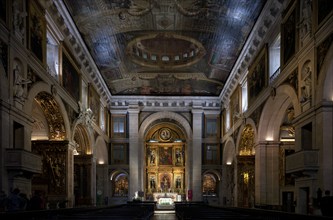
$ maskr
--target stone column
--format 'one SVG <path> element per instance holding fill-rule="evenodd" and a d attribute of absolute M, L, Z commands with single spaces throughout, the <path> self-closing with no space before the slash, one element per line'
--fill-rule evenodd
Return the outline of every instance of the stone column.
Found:
<path fill-rule="evenodd" d="M 323 165 L 319 168 L 319 174 L 321 182 L 318 184 L 325 190 L 330 190 L 332 195 L 333 189 L 332 183 L 333 181 L 333 159 L 332 161 L 333 153 L 333 138 L 332 134 L 333 132 L 332 128 L 333 118 L 333 102 L 327 101 L 322 102 L 320 107 L 318 107 L 317 111 L 315 127 L 315 145 L 314 150 L 318 146 L 320 151 L 319 158 L 319 164 Z"/>
<path fill-rule="evenodd" d="M 140 170 L 139 171 L 140 166 L 138 166 L 140 163 L 141 159 L 139 156 L 141 155 L 139 147 L 139 138 L 138 134 L 139 128 L 139 106 L 136 104 L 130 104 L 129 107 L 128 111 L 129 115 L 129 127 L 128 125 L 129 133 L 129 192 L 128 196 L 130 201 L 133 196 L 134 196 L 136 191 L 143 191 L 142 185 L 140 184 L 141 180 L 140 182 L 141 177 L 139 176 Z"/>
<path fill-rule="evenodd" d="M 265 204 L 274 205 L 279 205 L 279 194 L 280 190 L 279 185 L 279 172 L 280 174 L 279 165 L 279 142 L 261 142 L 256 146 L 255 153 L 255 201 L 256 205 L 267 205 Z"/>
<path fill-rule="evenodd" d="M 190 181 L 189 184 L 188 189 L 190 189 L 193 191 L 193 195 L 192 200 L 195 201 L 201 201 L 202 199 L 202 177 L 201 173 L 202 169 L 202 128 L 203 110 L 200 105 L 195 107 L 194 106 L 192 110 L 193 124 L 192 123 L 193 131 L 193 136 L 192 147 L 189 147 L 189 160 L 188 162 L 192 168 L 193 169 L 189 171 L 193 174 L 189 176 Z"/>
<path fill-rule="evenodd" d="M 9 189 L 8 182 L 8 174 L 6 170 L 4 157 L 5 159 L 5 149 L 10 147 L 10 141 L 11 143 L 10 136 L 11 138 L 10 131 L 13 129 L 10 129 L 10 114 L 9 116 L 10 107 L 9 105 L 1 100 L 0 101 L 0 138 L 1 142 L 0 149 L 0 155 L 2 159 L 0 163 L 0 177 L 1 175 L 0 182 L 0 188 L 6 190 L 7 195 L 8 193 L 9 192 L 5 189 Z"/>

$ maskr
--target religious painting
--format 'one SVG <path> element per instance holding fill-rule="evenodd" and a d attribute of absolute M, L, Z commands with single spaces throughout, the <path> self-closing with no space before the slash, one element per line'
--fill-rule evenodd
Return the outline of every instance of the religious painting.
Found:
<path fill-rule="evenodd" d="M 267 49 L 267 45 L 265 45 L 263 49 L 260 52 L 252 64 L 249 68 L 248 79 L 248 96 L 249 104 L 252 104 L 255 99 L 266 86 L 267 88 L 268 82 L 268 67 L 267 62 L 268 64 Z"/>
<path fill-rule="evenodd" d="M 69 54 L 65 49 L 66 48 L 62 48 L 62 52 L 61 56 L 62 62 L 61 61 L 62 68 L 61 75 L 62 81 L 62 85 L 65 89 L 76 101 L 80 101 L 80 93 L 81 89 L 80 88 L 80 76 L 79 71 L 74 62 Z"/>
<path fill-rule="evenodd" d="M 29 34 L 28 41 L 28 47 L 39 60 L 44 64 L 46 63 L 46 22 L 45 17 L 40 6 L 38 5 L 37 1 L 30 1 L 29 6 L 28 34 Z"/>
<path fill-rule="evenodd" d="M 4 22 L 5 24 L 7 21 L 7 0 L 0 0 L 0 20 Z"/>
<path fill-rule="evenodd" d="M 120 197 L 126 197 L 128 194 L 128 178 L 127 174 L 124 173 L 120 173 L 120 174 L 116 176 L 114 183 L 114 189 L 113 196 Z"/>
<path fill-rule="evenodd" d="M 172 148 L 170 147 L 160 147 L 159 150 L 159 165 L 170 165 L 174 164 L 172 162 Z"/>
<path fill-rule="evenodd" d="M 0 60 L 3 66 L 5 71 L 6 77 L 8 77 L 8 45 L 0 39 Z"/>
<path fill-rule="evenodd" d="M 282 43 L 281 41 L 282 49 L 282 57 L 283 65 L 287 65 L 286 64 L 289 60 L 295 53 L 296 49 L 296 11 L 294 8 L 286 20 L 282 25 L 282 39 L 281 37 Z"/>
<path fill-rule="evenodd" d="M 90 84 L 89 83 L 88 92 L 88 105 L 89 107 L 92 111 L 95 117 L 95 121 L 98 125 L 99 122 L 100 110 L 100 99 L 99 95 L 94 87 Z"/>
<path fill-rule="evenodd" d="M 203 192 L 204 194 L 213 195 L 211 194 L 216 194 L 217 190 L 217 182 L 216 178 L 214 174 L 205 174 L 203 177 L 203 184 L 202 182 Z"/>

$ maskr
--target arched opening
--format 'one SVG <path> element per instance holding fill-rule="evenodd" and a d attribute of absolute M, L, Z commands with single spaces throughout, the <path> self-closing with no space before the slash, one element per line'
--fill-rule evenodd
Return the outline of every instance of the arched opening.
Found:
<path fill-rule="evenodd" d="M 250 124 L 246 124 L 242 131 L 241 137 L 238 148 L 237 163 L 237 195 L 238 207 L 253 207 L 254 205 L 255 173 L 255 161 L 254 154 L 255 156 L 254 148 L 255 144 L 254 129 Z"/>
<path fill-rule="evenodd" d="M 32 184 L 31 188 L 32 192 L 37 192 L 46 198 L 50 208 L 55 208 L 58 206 L 66 206 L 66 203 L 72 199 L 69 191 L 68 190 L 68 185 L 71 180 L 70 175 L 65 175 L 69 173 L 69 164 L 68 155 L 69 141 L 66 139 L 67 133 L 63 116 L 58 103 L 51 94 L 44 92 L 40 92 L 35 96 L 33 104 L 36 108 L 32 113 L 35 122 L 33 126 L 31 139 L 32 141 L 31 146 L 32 152 L 41 156 L 42 162 L 42 173 L 34 175 L 31 182 Z"/>
<path fill-rule="evenodd" d="M 180 201 L 185 198 L 185 191 L 187 184 L 185 180 L 186 145 L 185 135 L 181 129 L 176 123 L 166 122 L 160 122 L 150 127 L 145 138 L 145 149 L 144 153 L 145 167 L 145 193 L 147 200 L 155 201 L 158 203 L 163 200 L 163 202 L 173 204 L 174 201 Z"/>

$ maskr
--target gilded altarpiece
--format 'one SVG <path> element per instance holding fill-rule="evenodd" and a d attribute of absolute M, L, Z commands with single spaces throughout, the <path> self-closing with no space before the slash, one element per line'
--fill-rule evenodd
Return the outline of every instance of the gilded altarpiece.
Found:
<path fill-rule="evenodd" d="M 184 178 L 185 168 L 185 145 L 176 132 L 170 128 L 162 127 L 154 132 L 153 134 L 147 142 L 146 147 L 146 192 L 147 198 L 156 200 L 160 197 L 166 195 L 167 192 L 169 195 L 184 194 L 185 184 Z"/>
<path fill-rule="evenodd" d="M 247 124 L 243 130 L 242 130 L 240 143 L 239 144 L 237 160 L 237 178 L 238 196 L 237 194 L 238 207 L 254 207 L 254 192 L 255 186 L 254 182 L 255 178 L 255 168 L 254 135 L 254 131 L 251 125 Z"/>
<path fill-rule="evenodd" d="M 63 197 L 65 199 L 67 192 L 67 181 L 68 183 L 67 175 L 67 171 L 68 163 L 67 165 L 68 157 L 68 141 L 32 141 L 32 152 L 36 153 L 42 157 L 42 172 L 40 175 L 33 177 L 32 182 L 32 188 L 36 190 L 40 190 L 45 192 L 48 197 L 51 196 Z"/>

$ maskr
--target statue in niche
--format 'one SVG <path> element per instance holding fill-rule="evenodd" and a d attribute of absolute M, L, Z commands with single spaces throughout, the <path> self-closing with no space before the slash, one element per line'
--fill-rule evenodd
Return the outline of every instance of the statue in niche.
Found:
<path fill-rule="evenodd" d="M 19 66 L 20 65 L 16 65 L 16 66 L 13 72 L 14 72 L 14 96 L 21 100 L 22 101 L 24 101 L 24 85 L 31 83 L 32 81 L 28 79 L 25 79 L 21 74 L 21 70 Z"/>
<path fill-rule="evenodd" d="M 304 72 L 303 75 L 305 76 L 301 83 L 301 97 L 300 102 L 303 103 L 307 101 L 311 98 L 311 83 L 312 85 L 311 76 L 311 70 L 309 66 L 307 66 L 304 68 Z"/>
<path fill-rule="evenodd" d="M 178 176 L 176 180 L 176 188 L 179 189 L 181 188 L 181 178 Z"/>
<path fill-rule="evenodd" d="M 149 159 L 150 157 L 149 162 L 151 164 L 155 164 L 156 154 L 154 149 L 153 148 L 150 152 L 150 156 Z"/>
<path fill-rule="evenodd" d="M 178 150 L 177 148 L 176 153 L 176 164 L 181 164 L 182 158 L 182 153 L 179 148 Z"/>
<path fill-rule="evenodd" d="M 150 179 L 150 187 L 151 189 L 155 189 L 156 187 L 155 177 L 152 176 Z"/>
<path fill-rule="evenodd" d="M 166 192 L 168 190 L 169 186 L 169 181 L 167 176 L 164 176 L 161 182 L 161 189 Z"/>

